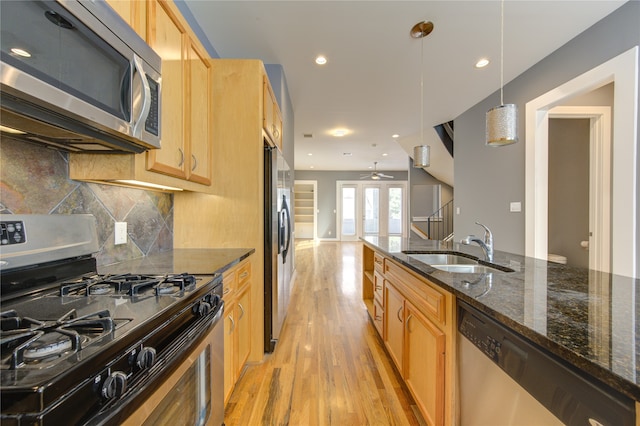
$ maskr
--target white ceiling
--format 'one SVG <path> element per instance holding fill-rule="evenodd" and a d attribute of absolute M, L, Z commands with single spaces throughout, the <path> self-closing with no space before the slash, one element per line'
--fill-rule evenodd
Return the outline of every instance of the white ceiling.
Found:
<path fill-rule="evenodd" d="M 221 58 L 257 58 L 268 64 L 283 65 L 295 117 L 295 170 L 367 170 L 377 160 L 379 170 L 407 170 L 408 164 L 407 153 L 390 135 L 399 134 L 405 146 L 420 143 L 421 105 L 421 52 L 424 51 L 424 124 L 427 134 L 433 126 L 453 119 L 500 88 L 500 2 L 496 0 L 444 1 L 306 1 L 248 1 L 184 0 Z M 624 3 L 616 0 L 555 0 L 551 1 L 507 0 L 505 4 L 504 80 L 508 82 Z M 410 38 L 409 32 L 413 25 L 424 20 L 433 21 L 434 32 L 423 40 Z M 340 139 L 328 133 L 337 127 L 348 128 L 352 133 Z M 484 56 L 492 61 L 485 69 L 475 69 L 474 64 Z M 325 66 L 315 65 L 314 60 L 320 53 L 329 59 Z M 505 103 L 509 102 L 509 93 L 505 90 Z"/>

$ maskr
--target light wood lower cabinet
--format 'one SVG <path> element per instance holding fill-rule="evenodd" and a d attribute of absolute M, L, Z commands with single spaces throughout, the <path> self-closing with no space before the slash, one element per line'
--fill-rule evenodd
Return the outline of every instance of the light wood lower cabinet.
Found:
<path fill-rule="evenodd" d="M 225 368 L 224 379 L 224 385 L 225 405 L 228 400 L 239 377 L 248 359 L 251 349 L 251 317 L 252 313 L 251 298 L 251 264 L 248 260 L 223 274 L 223 287 L 226 294 L 223 296 L 225 303 L 224 326 L 224 364 Z"/>
<path fill-rule="evenodd" d="M 405 300 L 405 323 L 403 353 L 403 374 L 405 381 L 426 419 L 431 424 L 440 425 L 444 424 L 444 405 L 446 343 L 447 335 L 409 302 Z"/>
<path fill-rule="evenodd" d="M 385 331 L 383 339 L 389 354 L 400 372 L 403 373 L 403 354 L 404 332 L 404 299 L 397 289 L 388 283 L 386 283 L 385 290 L 385 305 L 386 309 L 383 319 L 383 326 Z"/>
<path fill-rule="evenodd" d="M 363 262 L 363 271 L 371 272 L 363 274 L 363 298 L 373 321 L 383 340 L 388 353 L 404 380 L 428 425 L 455 425 L 455 363 L 455 303 L 453 295 L 435 284 L 364 245 Z M 382 314 L 382 327 L 379 327 L 377 290 L 381 287 L 383 291 Z M 383 279 L 383 285 L 378 284 Z"/>

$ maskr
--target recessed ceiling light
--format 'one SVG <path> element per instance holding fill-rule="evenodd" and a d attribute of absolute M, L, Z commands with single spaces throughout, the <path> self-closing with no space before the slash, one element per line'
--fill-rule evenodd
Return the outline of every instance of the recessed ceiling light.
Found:
<path fill-rule="evenodd" d="M 315 167 L 312 165 L 308 168 L 312 169 Z"/>
<path fill-rule="evenodd" d="M 314 155 L 311 153 L 306 154 L 309 156 L 310 156 Z"/>
<path fill-rule="evenodd" d="M 323 65 L 327 63 L 327 61 L 326 57 L 320 55 L 316 57 L 315 62 L 315 63 L 319 65 Z"/>
<path fill-rule="evenodd" d="M 29 52 L 23 49 L 17 48 L 11 48 L 11 52 L 16 55 L 29 58 L 31 55 Z"/>
<path fill-rule="evenodd" d="M 476 68 L 482 68 L 487 66 L 490 62 L 488 59 L 484 58 L 480 59 L 475 65 Z"/>
<path fill-rule="evenodd" d="M 352 153 L 350 152 L 343 152 L 343 156 L 352 156 Z"/>
<path fill-rule="evenodd" d="M 343 128 L 339 128 L 331 131 L 331 134 L 336 137 L 342 137 L 350 133 L 349 130 Z"/>
<path fill-rule="evenodd" d="M 399 138 L 399 134 L 394 134 L 393 133 L 392 138 Z"/>
<path fill-rule="evenodd" d="M 387 156 L 388 154 L 387 153 L 383 153 L 382 156 Z"/>

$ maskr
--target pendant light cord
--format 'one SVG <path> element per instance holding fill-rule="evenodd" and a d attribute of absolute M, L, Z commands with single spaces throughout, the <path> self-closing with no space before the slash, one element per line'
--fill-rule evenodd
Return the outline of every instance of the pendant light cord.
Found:
<path fill-rule="evenodd" d="M 504 0 L 501 0 L 501 30 L 500 28 L 501 35 L 500 46 L 501 44 L 500 61 L 501 65 L 500 84 L 500 105 L 504 105 L 503 95 L 504 79 Z"/>
<path fill-rule="evenodd" d="M 420 122 L 421 128 L 420 139 L 420 143 L 424 145 L 424 138 L 423 134 L 424 130 L 424 126 L 423 122 L 424 118 L 424 64 L 423 66 L 424 58 L 423 60 L 424 55 L 424 51 L 423 47 L 424 43 L 424 35 L 421 39 L 421 80 L 420 84 L 421 96 L 421 113 Z"/>

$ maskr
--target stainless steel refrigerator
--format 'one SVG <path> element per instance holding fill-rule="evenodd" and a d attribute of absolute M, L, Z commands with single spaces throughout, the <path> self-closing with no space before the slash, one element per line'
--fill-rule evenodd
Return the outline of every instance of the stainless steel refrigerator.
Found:
<path fill-rule="evenodd" d="M 265 243 L 264 308 L 264 344 L 265 352 L 272 352 L 278 339 L 287 310 L 289 302 L 294 261 L 293 236 L 293 222 L 291 216 L 292 173 L 287 163 L 278 150 L 265 144 L 264 166 L 265 178 Z"/>

